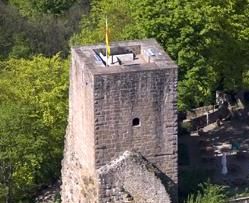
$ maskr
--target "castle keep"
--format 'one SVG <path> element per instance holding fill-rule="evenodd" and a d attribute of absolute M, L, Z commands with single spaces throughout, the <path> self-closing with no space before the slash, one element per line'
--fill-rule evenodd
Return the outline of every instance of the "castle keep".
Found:
<path fill-rule="evenodd" d="M 177 112 L 176 101 L 177 67 L 155 40 L 148 40 L 119 42 L 111 44 L 111 57 L 106 57 L 105 45 L 77 47 L 72 49 L 72 64 L 70 72 L 69 113 L 69 123 L 65 140 L 64 159 L 62 163 L 62 203 L 103 203 L 144 202 L 167 203 L 176 202 L 177 174 Z"/>

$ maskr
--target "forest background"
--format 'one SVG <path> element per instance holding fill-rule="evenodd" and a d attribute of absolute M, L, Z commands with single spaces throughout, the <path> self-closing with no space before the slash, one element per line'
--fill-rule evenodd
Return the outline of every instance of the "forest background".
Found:
<path fill-rule="evenodd" d="M 67 121 L 68 95 L 68 72 L 70 64 L 70 47 L 76 45 L 83 45 L 104 42 L 105 32 L 105 16 L 108 16 L 110 31 L 110 41 L 133 39 L 155 38 L 177 63 L 179 67 L 178 106 L 179 111 L 184 111 L 193 108 L 214 103 L 216 89 L 231 93 L 249 88 L 249 0 L 90 0 L 0 0 L 0 202 L 32 202 L 40 189 L 57 181 L 60 176 L 64 137 Z"/>

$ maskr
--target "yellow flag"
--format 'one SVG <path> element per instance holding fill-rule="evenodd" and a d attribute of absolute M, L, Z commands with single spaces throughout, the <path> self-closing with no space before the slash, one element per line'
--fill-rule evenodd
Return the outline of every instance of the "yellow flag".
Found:
<path fill-rule="evenodd" d="M 105 38 L 106 42 L 106 48 L 107 58 L 110 56 L 111 52 L 109 43 L 108 34 L 109 31 L 108 28 L 107 16 L 106 18 L 106 34 Z"/>

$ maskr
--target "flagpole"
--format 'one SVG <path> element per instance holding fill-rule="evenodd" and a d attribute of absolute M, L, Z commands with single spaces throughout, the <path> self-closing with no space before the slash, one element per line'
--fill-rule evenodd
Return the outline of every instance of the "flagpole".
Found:
<path fill-rule="evenodd" d="M 107 38 L 108 32 L 107 34 L 108 30 L 108 27 L 107 16 L 106 14 L 106 66 L 109 66 L 108 61 L 108 51 L 107 42 Z"/>
<path fill-rule="evenodd" d="M 107 45 L 106 47 L 106 66 L 109 66 L 108 61 L 108 54 Z"/>

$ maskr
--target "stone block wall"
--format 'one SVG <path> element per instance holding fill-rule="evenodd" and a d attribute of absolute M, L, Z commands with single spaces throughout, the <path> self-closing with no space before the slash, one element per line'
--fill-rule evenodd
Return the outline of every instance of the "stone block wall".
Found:
<path fill-rule="evenodd" d="M 206 106 L 193 109 L 189 111 L 187 111 L 186 119 L 192 119 L 203 115 L 208 112 L 214 111 L 215 109 L 214 105 L 208 105 L 210 106 Z"/>
<path fill-rule="evenodd" d="M 95 76 L 94 87 L 95 140 L 96 152 L 95 159 L 97 168 L 101 167 L 117 157 L 122 153 L 127 150 L 139 152 L 151 162 L 155 164 L 159 169 L 165 173 L 177 183 L 177 136 L 176 91 L 176 69 L 162 69 L 164 70 L 142 71 L 101 75 Z M 138 118 L 140 122 L 139 126 L 132 126 L 133 118 Z"/>
<path fill-rule="evenodd" d="M 176 105 L 177 67 L 169 57 L 154 40 L 128 42 L 129 46 L 139 47 L 139 51 L 143 50 L 152 51 L 154 47 L 158 56 L 151 56 L 151 60 L 138 64 L 123 66 L 104 67 L 96 57 L 96 48 L 103 48 L 102 45 L 72 49 L 72 66 L 70 72 L 69 110 L 68 129 L 65 139 L 64 158 L 62 162 L 62 184 L 61 191 L 62 203 L 106 203 L 131 202 L 135 203 L 150 202 L 163 203 L 176 202 L 177 196 L 177 109 Z M 124 159 L 119 169 L 114 168 L 106 173 L 102 170 L 111 165 L 113 160 L 120 160 L 125 151 L 142 154 L 140 158 Z M 126 46 L 128 43 L 117 43 L 117 46 Z M 165 183 L 170 183 L 170 187 L 166 187 Z M 154 194 L 154 200 L 150 194 Z M 145 189 L 149 193 L 144 193 Z M 173 198 L 169 198 L 169 193 Z"/>
<path fill-rule="evenodd" d="M 199 116 L 184 120 L 183 123 L 189 123 L 191 126 L 191 130 L 195 131 L 196 130 L 203 128 L 208 125 L 214 123 L 219 119 L 222 119 L 228 116 L 230 112 L 228 109 L 222 108 L 224 109 L 217 109 L 213 110 L 210 112 L 204 112 L 203 114 L 199 114 Z"/>

